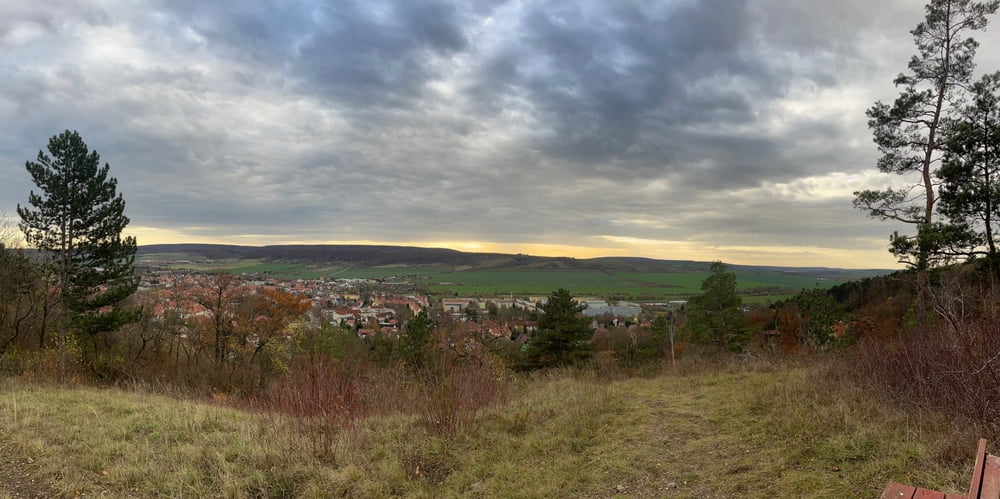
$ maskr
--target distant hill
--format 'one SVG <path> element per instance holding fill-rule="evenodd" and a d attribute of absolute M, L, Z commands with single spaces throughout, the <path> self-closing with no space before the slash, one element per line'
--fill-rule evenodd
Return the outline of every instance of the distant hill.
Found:
<path fill-rule="evenodd" d="M 635 257 L 609 257 L 582 259 L 567 257 L 544 257 L 519 254 L 475 253 L 439 248 L 367 245 L 289 245 L 253 246 L 202 244 L 162 244 L 139 246 L 138 259 L 185 260 L 195 259 L 218 260 L 259 260 L 277 262 L 291 262 L 315 265 L 331 265 L 340 264 L 358 267 L 375 267 L 405 265 L 445 265 L 481 270 L 501 269 L 542 270 L 594 270 L 606 272 L 679 273 L 706 271 L 711 263 L 679 260 L 665 260 Z M 893 271 L 882 269 L 859 270 L 816 267 L 790 267 L 731 265 L 732 270 L 752 272 L 773 272 L 839 280 L 846 280 L 886 274 Z"/>
<path fill-rule="evenodd" d="M 293 261 L 307 263 L 346 263 L 371 266 L 402 264 L 406 265 L 448 263 L 467 264 L 482 260 L 485 255 L 464 253 L 455 250 L 396 246 L 334 245 L 299 245 L 251 246 L 204 244 L 164 244 L 158 245 L 139 246 L 137 256 L 178 254 L 181 255 L 193 255 L 213 260 L 238 259 L 257 259 L 273 261 Z"/>

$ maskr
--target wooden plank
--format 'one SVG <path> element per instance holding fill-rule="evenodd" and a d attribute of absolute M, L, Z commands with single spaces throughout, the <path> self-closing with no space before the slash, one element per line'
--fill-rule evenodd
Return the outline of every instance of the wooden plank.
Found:
<path fill-rule="evenodd" d="M 896 498 L 913 499 L 967 499 L 967 496 L 963 495 L 948 494 L 941 492 L 898 483 L 896 482 L 891 482 L 883 493 L 882 499 Z"/>
<path fill-rule="evenodd" d="M 986 447 L 987 443 L 986 439 L 979 439 L 976 458 L 973 470 L 972 478 L 969 491 L 967 495 L 970 499 L 980 497 L 983 481 L 983 474 L 985 470 L 986 462 Z"/>
<path fill-rule="evenodd" d="M 881 495 L 881 499 L 912 499 L 918 488 L 908 485 L 902 484 L 895 482 L 890 482 Z"/>
<path fill-rule="evenodd" d="M 983 474 L 982 485 L 979 498 L 995 499 L 1000 498 L 1000 457 L 988 454 L 986 457 L 986 463 Z"/>

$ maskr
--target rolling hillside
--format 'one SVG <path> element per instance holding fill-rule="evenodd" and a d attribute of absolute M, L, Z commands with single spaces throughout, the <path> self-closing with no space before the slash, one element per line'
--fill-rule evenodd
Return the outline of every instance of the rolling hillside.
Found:
<path fill-rule="evenodd" d="M 617 273 L 690 273 L 706 271 L 711 263 L 679 260 L 664 260 L 635 257 L 609 257 L 585 259 L 566 257 L 543 257 L 518 254 L 480 253 L 463 252 L 449 249 L 396 246 L 336 245 L 302 245 L 252 246 L 196 244 L 142 245 L 138 251 L 138 260 L 187 261 L 247 260 L 269 262 L 297 263 L 316 266 L 346 266 L 354 268 L 394 267 L 405 266 L 449 266 L 453 271 L 478 270 L 586 270 Z M 732 270 L 753 273 L 776 273 L 841 282 L 890 273 L 888 269 L 842 269 L 819 267 L 806 268 L 765 266 L 731 265 Z"/>

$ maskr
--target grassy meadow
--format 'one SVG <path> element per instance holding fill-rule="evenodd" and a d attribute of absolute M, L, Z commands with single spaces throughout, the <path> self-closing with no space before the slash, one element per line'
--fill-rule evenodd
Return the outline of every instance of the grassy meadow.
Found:
<path fill-rule="evenodd" d="M 876 497 L 889 479 L 960 493 L 966 485 L 977 436 L 932 412 L 913 410 L 903 414 L 896 405 L 874 398 L 838 376 L 825 360 L 767 362 L 737 358 L 711 363 L 693 358 L 651 377 L 603 380 L 586 371 L 553 371 L 507 380 L 508 394 L 501 403 L 477 411 L 463 424 L 441 431 L 421 416 L 404 412 L 334 424 L 312 424 L 310 420 L 246 409 L 230 400 L 158 395 L 143 389 L 128 390 L 46 386 L 11 378 L 0 381 L 0 449 L 10 464 L 0 474 L 0 498 L 26 494 L 188 497 L 222 496 L 347 497 Z M 14 472 L 32 476 L 30 485 L 8 479 Z"/>

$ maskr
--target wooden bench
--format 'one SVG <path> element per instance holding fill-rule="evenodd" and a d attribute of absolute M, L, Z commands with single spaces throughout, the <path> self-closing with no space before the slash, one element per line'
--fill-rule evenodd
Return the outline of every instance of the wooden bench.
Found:
<path fill-rule="evenodd" d="M 964 499 L 983 498 L 996 499 L 1000 498 L 1000 457 L 986 453 L 987 440 L 980 439 L 978 446 L 976 459 L 968 494 L 967 495 L 947 494 L 940 492 L 916 487 L 895 482 L 890 482 L 882 494 L 881 499 Z"/>

